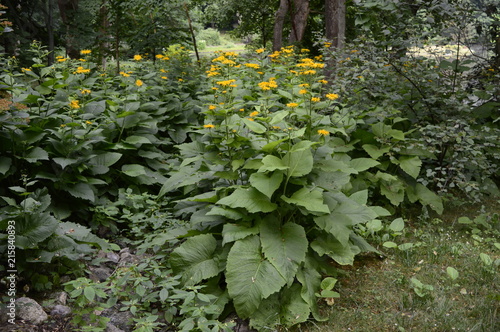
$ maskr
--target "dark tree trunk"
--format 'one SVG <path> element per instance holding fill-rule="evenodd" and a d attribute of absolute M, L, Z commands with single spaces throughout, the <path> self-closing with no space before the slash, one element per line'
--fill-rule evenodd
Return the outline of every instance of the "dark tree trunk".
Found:
<path fill-rule="evenodd" d="M 309 4 L 309 0 L 293 0 L 293 8 L 291 8 L 291 14 L 292 30 L 289 39 L 289 43 L 294 43 L 301 42 L 304 36 L 305 31 L 310 10 Z"/>
<path fill-rule="evenodd" d="M 79 0 L 58 0 L 58 5 L 62 21 L 66 27 L 66 52 L 69 57 L 74 58 L 79 58 L 80 54 L 78 49 L 74 43 L 75 37 L 72 30 L 72 23 L 71 16 L 76 12 L 78 8 L 78 4 Z"/>
<path fill-rule="evenodd" d="M 289 7 L 288 0 L 280 0 L 280 4 L 278 9 L 275 15 L 275 22 L 273 32 L 273 51 L 279 51 L 282 47 L 282 39 L 284 23 Z"/>
<path fill-rule="evenodd" d="M 53 0 L 48 0 L 47 7 L 48 5 L 47 12 L 47 20 L 46 20 L 48 36 L 48 50 L 49 52 L 47 61 L 49 66 L 53 64 L 55 60 L 54 49 L 54 19 L 53 15 L 54 11 L 54 6 Z"/>
<path fill-rule="evenodd" d="M 345 19 L 346 9 L 345 0 L 325 0 L 325 33 L 326 39 L 332 43 L 331 47 L 336 48 L 341 48 L 344 46 L 345 38 L 345 29 L 346 23 Z"/>

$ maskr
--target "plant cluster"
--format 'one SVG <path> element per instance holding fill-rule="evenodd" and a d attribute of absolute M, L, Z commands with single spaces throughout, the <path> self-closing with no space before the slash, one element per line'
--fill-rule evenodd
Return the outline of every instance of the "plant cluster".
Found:
<path fill-rule="evenodd" d="M 58 55 L 56 64 L 48 67 L 42 64 L 42 59 L 35 57 L 35 64 L 29 68 L 6 67 L 0 74 L 0 86 L 2 93 L 0 113 L 0 180 L 1 184 L 0 229 L 5 230 L 10 219 L 16 222 L 19 253 L 19 269 L 28 278 L 38 270 L 27 267 L 37 263 L 49 263 L 65 257 L 74 262 L 81 255 L 89 252 L 88 243 L 105 248 L 111 247 L 90 234 L 90 230 L 106 235 L 102 228 L 118 232 L 117 222 L 110 216 L 103 218 L 96 211 L 119 199 L 122 191 L 128 189 L 136 193 L 156 193 L 165 181 L 174 144 L 183 142 L 187 138 L 186 129 L 197 122 L 197 101 L 193 99 L 194 77 L 188 77 L 192 82 L 185 83 L 180 69 L 176 67 L 184 55 L 180 55 L 171 63 L 169 57 L 163 55 L 155 65 L 141 66 L 142 56 L 136 56 L 131 70 L 122 71 L 117 77 L 101 71 L 90 60 L 92 50 L 82 50 L 79 61 Z M 31 52 L 42 56 L 45 50 L 36 42 Z M 126 229 L 132 226 L 131 222 L 121 226 Z M 195 69 L 184 69 L 193 73 Z"/>
<path fill-rule="evenodd" d="M 171 252 L 170 261 L 174 272 L 183 276 L 181 280 L 185 285 L 215 284 L 224 297 L 231 301 L 240 317 L 249 318 L 251 325 L 259 329 L 276 325 L 289 326 L 306 321 L 311 313 L 317 319 L 322 319 L 317 306 L 317 298 L 330 293 L 333 287 L 322 288 L 337 272 L 328 265 L 329 258 L 341 265 L 352 264 L 355 256 L 364 251 L 376 251 L 360 234 L 365 225 L 392 214 L 385 207 L 371 205 L 376 199 L 386 207 L 399 205 L 404 201 L 419 202 L 441 212 L 442 204 L 439 198 L 416 180 L 420 172 L 421 160 L 411 149 L 403 149 L 409 133 L 396 125 L 406 119 L 393 117 L 379 120 L 368 116 L 368 112 L 351 113 L 343 103 L 343 97 L 335 92 L 321 74 L 325 64 L 320 56 L 312 59 L 306 49 L 285 48 L 270 55 L 258 48 L 256 56 L 245 58 L 231 52 L 221 53 L 213 59 L 207 74 L 210 83 L 205 96 L 204 124 L 191 133 L 192 141 L 178 146 L 180 157 L 159 195 L 177 196 L 173 212 L 176 217 L 189 220 L 185 236 L 187 240 Z M 271 313 L 269 308 L 279 308 Z"/>

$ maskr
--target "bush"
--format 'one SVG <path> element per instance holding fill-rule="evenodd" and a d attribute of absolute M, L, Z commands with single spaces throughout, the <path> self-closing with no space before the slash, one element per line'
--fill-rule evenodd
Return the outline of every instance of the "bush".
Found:
<path fill-rule="evenodd" d="M 217 46 L 221 45 L 221 38 L 220 34 L 218 30 L 211 28 L 207 28 L 209 29 L 202 30 L 196 35 L 197 40 L 203 40 L 205 41 L 207 46 Z"/>

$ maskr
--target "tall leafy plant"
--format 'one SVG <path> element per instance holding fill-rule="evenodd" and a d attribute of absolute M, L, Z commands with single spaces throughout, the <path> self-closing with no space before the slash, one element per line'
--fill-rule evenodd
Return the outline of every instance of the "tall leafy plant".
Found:
<path fill-rule="evenodd" d="M 388 169 L 373 150 L 389 149 L 364 142 L 363 149 L 356 150 L 356 143 L 361 140 L 353 135 L 362 120 L 352 118 L 347 111 L 339 108 L 338 95 L 327 90 L 325 81 L 316 71 L 324 64 L 288 48 L 272 54 L 269 60 L 260 55 L 247 64 L 233 53 L 219 54 L 208 73 L 213 83 L 210 94 L 206 98 L 205 125 L 191 134 L 193 142 L 179 145 L 180 160 L 159 194 L 187 196 L 178 200 L 175 207 L 176 215 L 190 219 L 191 225 L 184 236 L 187 240 L 172 252 L 170 262 L 175 272 L 181 274 L 183 283 L 193 285 L 203 283 L 210 285 L 206 292 L 215 292 L 230 300 L 239 316 L 250 319 L 251 325 L 259 329 L 278 324 L 289 326 L 305 321 L 311 313 L 317 319 L 321 319 L 317 306 L 318 297 L 334 297 L 333 284 L 322 279 L 336 275 L 328 262 L 332 260 L 342 265 L 352 264 L 356 255 L 364 251 L 377 251 L 356 232 L 357 226 L 391 214 L 385 208 L 368 205 L 369 189 L 356 184 L 355 178 L 375 174 L 375 168 Z M 367 127 L 389 140 L 394 136 L 404 140 L 404 134 L 382 123 L 376 123 Z M 392 161 L 414 178 L 420 169 L 416 156 Z"/>

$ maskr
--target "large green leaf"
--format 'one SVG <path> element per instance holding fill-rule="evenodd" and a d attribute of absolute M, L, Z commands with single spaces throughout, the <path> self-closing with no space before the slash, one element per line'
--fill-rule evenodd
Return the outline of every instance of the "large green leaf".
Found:
<path fill-rule="evenodd" d="M 265 132 L 266 131 L 266 127 L 254 121 L 248 120 L 250 119 L 243 118 L 243 121 L 248 128 L 252 131 L 256 133 L 261 134 Z"/>
<path fill-rule="evenodd" d="M 78 183 L 78 184 L 71 186 L 69 186 L 65 188 L 71 195 L 75 197 L 84 199 L 93 202 L 95 201 L 95 196 L 94 192 L 92 188 L 89 184 L 85 183 Z"/>
<path fill-rule="evenodd" d="M 279 172 L 273 172 L 272 174 L 260 173 L 254 173 L 251 175 L 249 180 L 251 185 L 259 191 L 271 199 L 272 194 L 280 187 L 283 177 L 283 173 Z"/>
<path fill-rule="evenodd" d="M 24 157 L 24 159 L 31 163 L 35 162 L 39 160 L 49 160 L 49 157 L 47 152 L 43 149 L 39 147 L 34 147 L 36 148 L 31 149 L 28 154 Z"/>
<path fill-rule="evenodd" d="M 303 300 L 308 304 L 311 311 L 313 315 L 316 320 L 326 320 L 326 318 L 321 316 L 318 309 L 317 302 L 317 298 L 315 294 L 319 291 L 320 287 L 321 279 L 321 275 L 318 271 L 319 267 L 310 254 L 306 256 L 305 262 L 301 266 L 297 272 L 297 279 L 302 286 L 300 293 Z"/>
<path fill-rule="evenodd" d="M 419 175 L 422 164 L 422 162 L 419 157 L 415 156 L 401 156 L 399 159 L 399 165 L 404 172 L 416 179 Z"/>
<path fill-rule="evenodd" d="M 349 241 L 349 237 L 352 232 L 353 220 L 349 217 L 344 215 L 334 214 L 328 214 L 330 215 L 315 217 L 314 219 L 315 223 L 322 229 L 334 236 L 342 245 L 347 245 Z"/>
<path fill-rule="evenodd" d="M 304 149 L 296 151 L 290 151 L 284 156 L 282 160 L 284 165 L 288 166 L 287 175 L 289 177 L 298 177 L 303 176 L 308 174 L 312 171 L 313 165 L 313 157 L 312 153 L 310 149 Z"/>
<path fill-rule="evenodd" d="M 46 213 L 30 214 L 16 220 L 16 247 L 23 249 L 35 247 L 38 243 L 46 239 L 54 233 L 58 225 L 57 221 L 51 214 L 44 212 Z"/>
<path fill-rule="evenodd" d="M 283 163 L 283 160 L 275 156 L 271 155 L 266 155 L 262 160 L 262 166 L 260 166 L 259 171 L 260 172 L 272 171 L 279 170 L 284 170 L 289 169 L 287 165 Z"/>
<path fill-rule="evenodd" d="M 407 193 L 408 197 L 411 202 L 420 201 L 424 205 L 428 205 L 435 211 L 439 214 L 442 214 L 444 207 L 441 198 L 436 194 L 432 191 L 423 185 L 419 183 L 415 187 L 407 186 Z"/>
<path fill-rule="evenodd" d="M 323 199 L 323 192 L 318 189 L 310 189 L 303 187 L 297 191 L 289 198 L 283 195 L 281 197 L 282 200 L 290 204 L 295 204 L 303 207 L 312 212 L 330 213 L 328 205 L 324 204 Z"/>
<path fill-rule="evenodd" d="M 304 228 L 298 224 L 290 223 L 286 223 L 282 226 L 280 221 L 275 216 L 271 215 L 262 220 L 260 224 L 260 235 L 262 246 L 262 250 L 265 256 L 278 271 L 289 285 L 293 280 L 300 263 L 304 261 L 308 246 L 308 242 Z"/>
<path fill-rule="evenodd" d="M 141 175 L 145 175 L 146 174 L 146 170 L 144 166 L 137 164 L 125 164 L 127 165 L 123 165 L 121 169 L 123 173 L 129 176 L 133 177 L 137 177 Z"/>
<path fill-rule="evenodd" d="M 93 157 L 89 160 L 89 164 L 93 166 L 91 171 L 95 174 L 104 174 L 108 172 L 109 171 L 109 167 L 116 163 L 122 157 L 122 153 L 112 152 L 105 152 Z"/>
<path fill-rule="evenodd" d="M 364 171 L 372 167 L 374 167 L 380 164 L 379 162 L 373 159 L 369 158 L 355 158 L 357 159 L 353 159 L 349 162 L 350 166 L 360 172 Z"/>
<path fill-rule="evenodd" d="M 369 144 L 366 144 L 361 147 L 371 156 L 369 157 L 371 157 L 376 160 L 377 159 L 386 153 L 387 153 L 390 151 L 390 147 L 386 147 L 378 148 L 377 146 Z"/>
<path fill-rule="evenodd" d="M 223 240 L 222 245 L 242 239 L 243 239 L 251 235 L 257 235 L 259 232 L 259 226 L 255 225 L 251 227 L 241 224 L 224 224 L 222 232 Z"/>
<path fill-rule="evenodd" d="M 276 204 L 271 202 L 268 197 L 263 194 L 256 189 L 251 187 L 252 188 L 238 188 L 230 195 L 219 200 L 217 204 L 225 205 L 234 208 L 245 208 L 248 212 L 252 213 L 261 212 L 271 212 L 278 208 Z"/>
<path fill-rule="evenodd" d="M 8 157 L 0 157 L 0 174 L 1 174 L 5 175 L 8 171 L 10 168 L 12 163 L 12 159 Z"/>
<path fill-rule="evenodd" d="M 311 244 L 311 248 L 315 251 L 321 256 L 326 255 L 330 257 L 335 260 L 338 264 L 343 265 L 353 265 L 355 255 L 360 254 L 360 249 L 356 246 L 352 246 L 349 244 L 344 246 L 331 235 L 321 235 L 316 238 Z"/>
<path fill-rule="evenodd" d="M 193 285 L 198 283 L 203 280 L 216 276 L 222 271 L 219 262 L 216 256 L 217 246 L 217 240 L 210 234 L 204 234 L 191 237 L 173 251 L 170 256 L 170 262 L 173 270 L 178 274 L 182 275 L 182 280 L 184 284 Z"/>
<path fill-rule="evenodd" d="M 286 284 L 286 280 L 282 277 L 276 268 L 266 259 L 262 257 L 261 244 L 258 236 L 254 235 L 238 241 L 232 247 L 227 258 L 226 275 L 226 279 L 228 291 L 233 301 L 236 310 L 239 317 L 245 319 L 251 316 L 259 307 L 262 300 L 277 292 Z"/>

